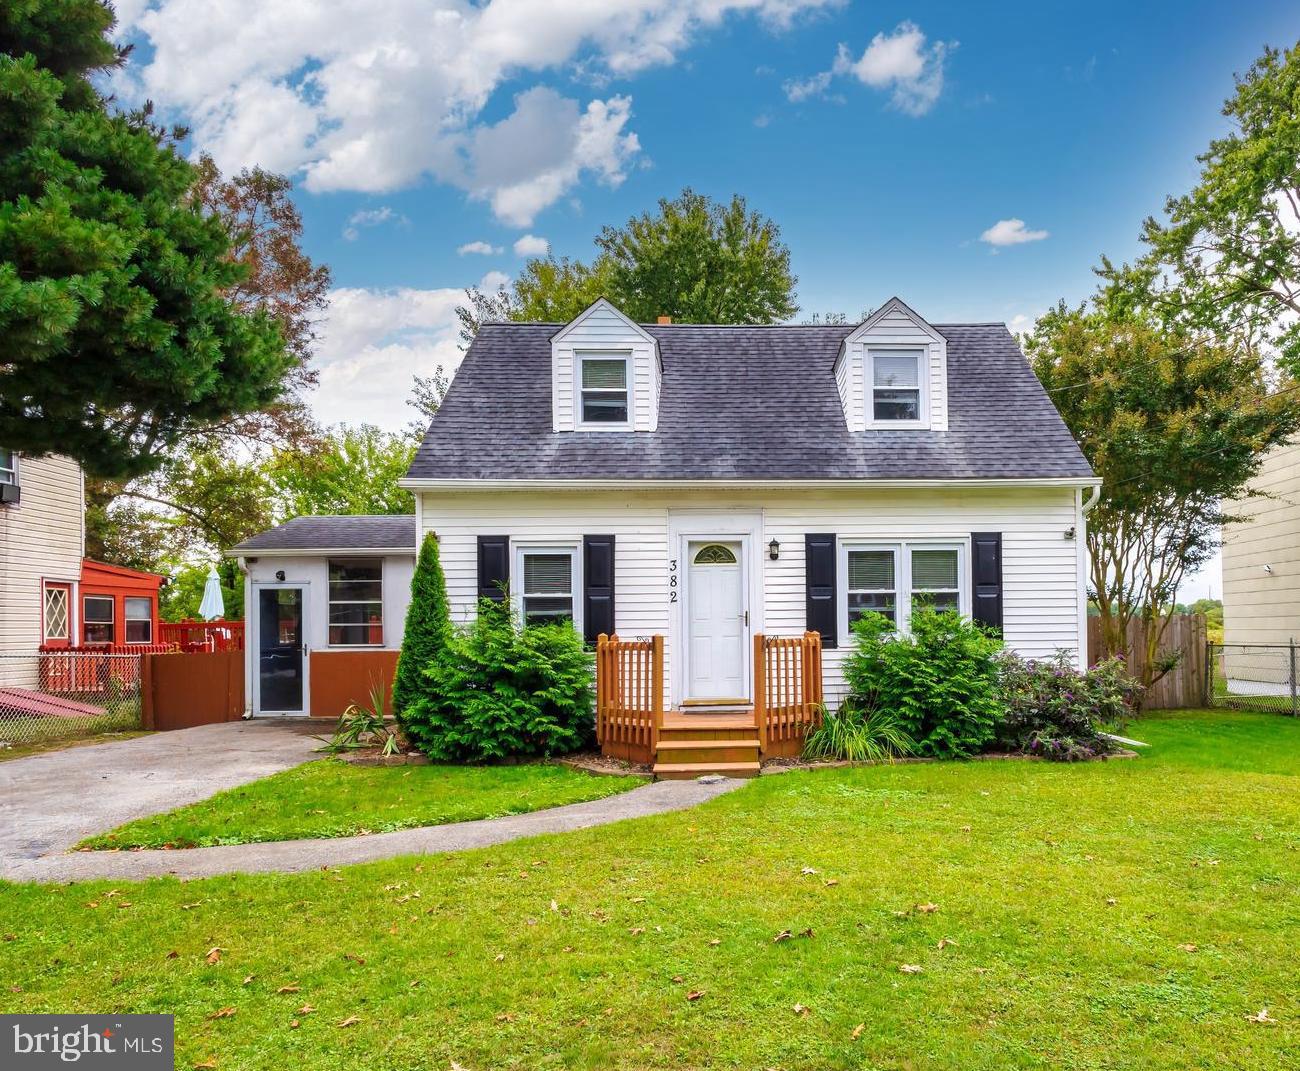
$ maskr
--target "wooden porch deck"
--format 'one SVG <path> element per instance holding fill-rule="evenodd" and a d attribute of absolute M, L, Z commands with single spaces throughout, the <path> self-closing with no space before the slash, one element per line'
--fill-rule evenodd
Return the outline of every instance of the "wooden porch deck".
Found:
<path fill-rule="evenodd" d="M 753 703 L 721 702 L 715 707 L 693 703 L 669 710 L 664 702 L 664 664 L 662 636 L 628 641 L 601 635 L 597 647 L 597 736 L 604 754 L 634 762 L 652 763 L 656 778 L 688 778 L 715 773 L 735 777 L 757 776 L 763 758 L 799 755 L 806 733 L 820 723 L 822 710 L 821 636 L 811 632 L 798 637 L 754 637 Z"/>

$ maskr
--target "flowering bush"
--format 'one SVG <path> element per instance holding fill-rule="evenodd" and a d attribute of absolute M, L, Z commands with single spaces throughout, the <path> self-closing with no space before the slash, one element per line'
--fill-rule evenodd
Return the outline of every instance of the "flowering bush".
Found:
<path fill-rule="evenodd" d="M 1006 653 L 1001 660 L 1001 693 L 1006 711 L 996 731 L 996 746 L 1009 750 L 1035 755 L 1054 761 L 1078 761 L 1114 752 L 1116 745 L 1101 734 L 1101 726 L 1118 724 L 1133 714 L 1141 688 L 1128 674 L 1121 658 L 1108 659 L 1082 673 L 1073 666 L 1067 653 L 1061 652 L 1054 659 L 1034 661 Z"/>

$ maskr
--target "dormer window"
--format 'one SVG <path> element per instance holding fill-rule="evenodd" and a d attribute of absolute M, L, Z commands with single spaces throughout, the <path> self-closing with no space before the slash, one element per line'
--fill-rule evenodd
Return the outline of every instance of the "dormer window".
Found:
<path fill-rule="evenodd" d="M 580 370 L 580 400 L 581 410 L 580 423 L 584 425 L 599 425 L 605 428 L 629 425 L 629 359 L 627 354 L 595 353 L 578 354 Z"/>
<path fill-rule="evenodd" d="M 924 397 L 924 351 L 916 348 L 882 348 L 870 347 L 867 352 L 871 390 L 871 422 L 920 423 L 925 410 Z"/>

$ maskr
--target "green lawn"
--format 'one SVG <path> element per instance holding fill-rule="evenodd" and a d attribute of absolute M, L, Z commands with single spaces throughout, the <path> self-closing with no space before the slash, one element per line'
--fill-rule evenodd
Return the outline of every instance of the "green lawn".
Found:
<path fill-rule="evenodd" d="M 1067 766 L 1008 761 L 833 769 L 765 777 L 696 810 L 470 852 L 286 876 L 0 889 L 0 982 L 8 1011 L 152 1011 L 176 1013 L 180 1068 L 213 1060 L 218 1069 L 677 1068 L 1038 1069 L 1277 1068 L 1300 1066 L 1300 1010 L 1294 948 L 1300 928 L 1300 723 L 1276 716 L 1216 712 L 1138 721 L 1128 732 L 1155 745 L 1136 760 Z M 1271 1023 L 1248 1021 L 1265 1006 Z"/>
<path fill-rule="evenodd" d="M 164 814 L 134 821 L 106 834 L 89 838 L 80 846 L 101 849 L 138 847 L 155 848 L 242 844 L 302 838 L 341 837 L 518 814 L 606 797 L 646 783 L 643 778 L 590 775 L 560 765 L 359 767 L 333 758 L 309 763 Z"/>

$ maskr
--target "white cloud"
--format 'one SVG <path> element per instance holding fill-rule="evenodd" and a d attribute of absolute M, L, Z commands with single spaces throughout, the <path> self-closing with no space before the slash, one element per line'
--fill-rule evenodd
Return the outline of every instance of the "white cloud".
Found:
<path fill-rule="evenodd" d="M 1028 230 L 1023 220 L 1018 218 L 1010 218 L 998 221 L 980 235 L 980 240 L 997 249 L 1003 247 L 1044 240 L 1050 236 L 1047 230 Z"/>
<path fill-rule="evenodd" d="M 782 85 L 787 97 L 793 104 L 826 95 L 835 77 L 852 77 L 870 88 L 891 92 L 890 105 L 911 116 L 920 116 L 930 112 L 943 91 L 946 58 L 956 43 L 937 41 L 928 44 L 926 35 L 916 24 L 904 20 L 889 34 L 882 32 L 875 35 L 861 56 L 855 60 L 847 45 L 841 43 L 830 69 L 803 79 L 789 79 Z"/>
<path fill-rule="evenodd" d="M 583 0 L 336 0 L 221 0 L 128 0 L 120 5 L 120 36 L 144 43 L 142 64 L 131 64 L 111 81 L 124 100 L 158 99 L 192 127 L 197 148 L 211 152 L 225 171 L 252 164 L 302 174 L 308 190 L 384 192 L 410 186 L 427 174 L 489 203 L 503 220 L 523 226 L 588 178 L 617 186 L 641 147 L 630 129 L 631 101 L 625 95 L 581 102 L 537 86 L 518 94 L 515 114 L 490 128 L 480 118 L 502 86 L 548 72 L 589 71 L 592 78 L 626 77 L 653 66 L 670 64 L 697 39 L 730 18 L 749 15 L 778 32 L 802 14 L 839 6 L 842 0 L 628 0 L 613 4 Z M 523 138 L 517 159 L 507 151 L 512 132 Z"/>
<path fill-rule="evenodd" d="M 551 247 L 547 239 L 530 234 L 526 234 L 518 239 L 513 245 L 513 250 L 516 255 L 521 257 L 528 256 L 545 256 Z"/>
<path fill-rule="evenodd" d="M 811 98 L 824 95 L 831 83 L 833 72 L 829 70 L 811 76 L 803 80 L 791 79 L 783 82 L 782 87 L 788 100 L 793 103 L 799 103 Z"/>
<path fill-rule="evenodd" d="M 463 256 L 468 254 L 483 255 L 500 255 L 503 251 L 502 247 L 494 246 L 487 242 L 479 240 L 467 243 L 457 248 L 457 254 Z"/>
<path fill-rule="evenodd" d="M 1030 333 L 1033 331 L 1037 317 L 1021 313 L 1017 314 L 1007 321 L 1006 325 L 1013 336 Z"/>
<path fill-rule="evenodd" d="M 405 405 L 415 375 L 430 375 L 440 365 L 450 374 L 461 361 L 455 308 L 465 302 L 464 291 L 459 288 L 374 290 L 342 287 L 331 292 L 316 354 L 320 383 L 312 398 L 314 412 L 323 423 L 372 423 L 394 431 L 408 424 L 415 412 Z"/>
<path fill-rule="evenodd" d="M 510 276 L 500 271 L 488 271 L 478 283 L 478 290 L 485 292 L 492 292 L 505 288 L 510 282 Z"/>
<path fill-rule="evenodd" d="M 359 237 L 361 228 L 379 226 L 385 223 L 390 222 L 406 225 L 410 222 L 407 217 L 397 212 L 387 205 L 379 208 L 358 210 L 350 216 L 342 233 L 344 238 L 349 241 L 355 241 Z"/>

